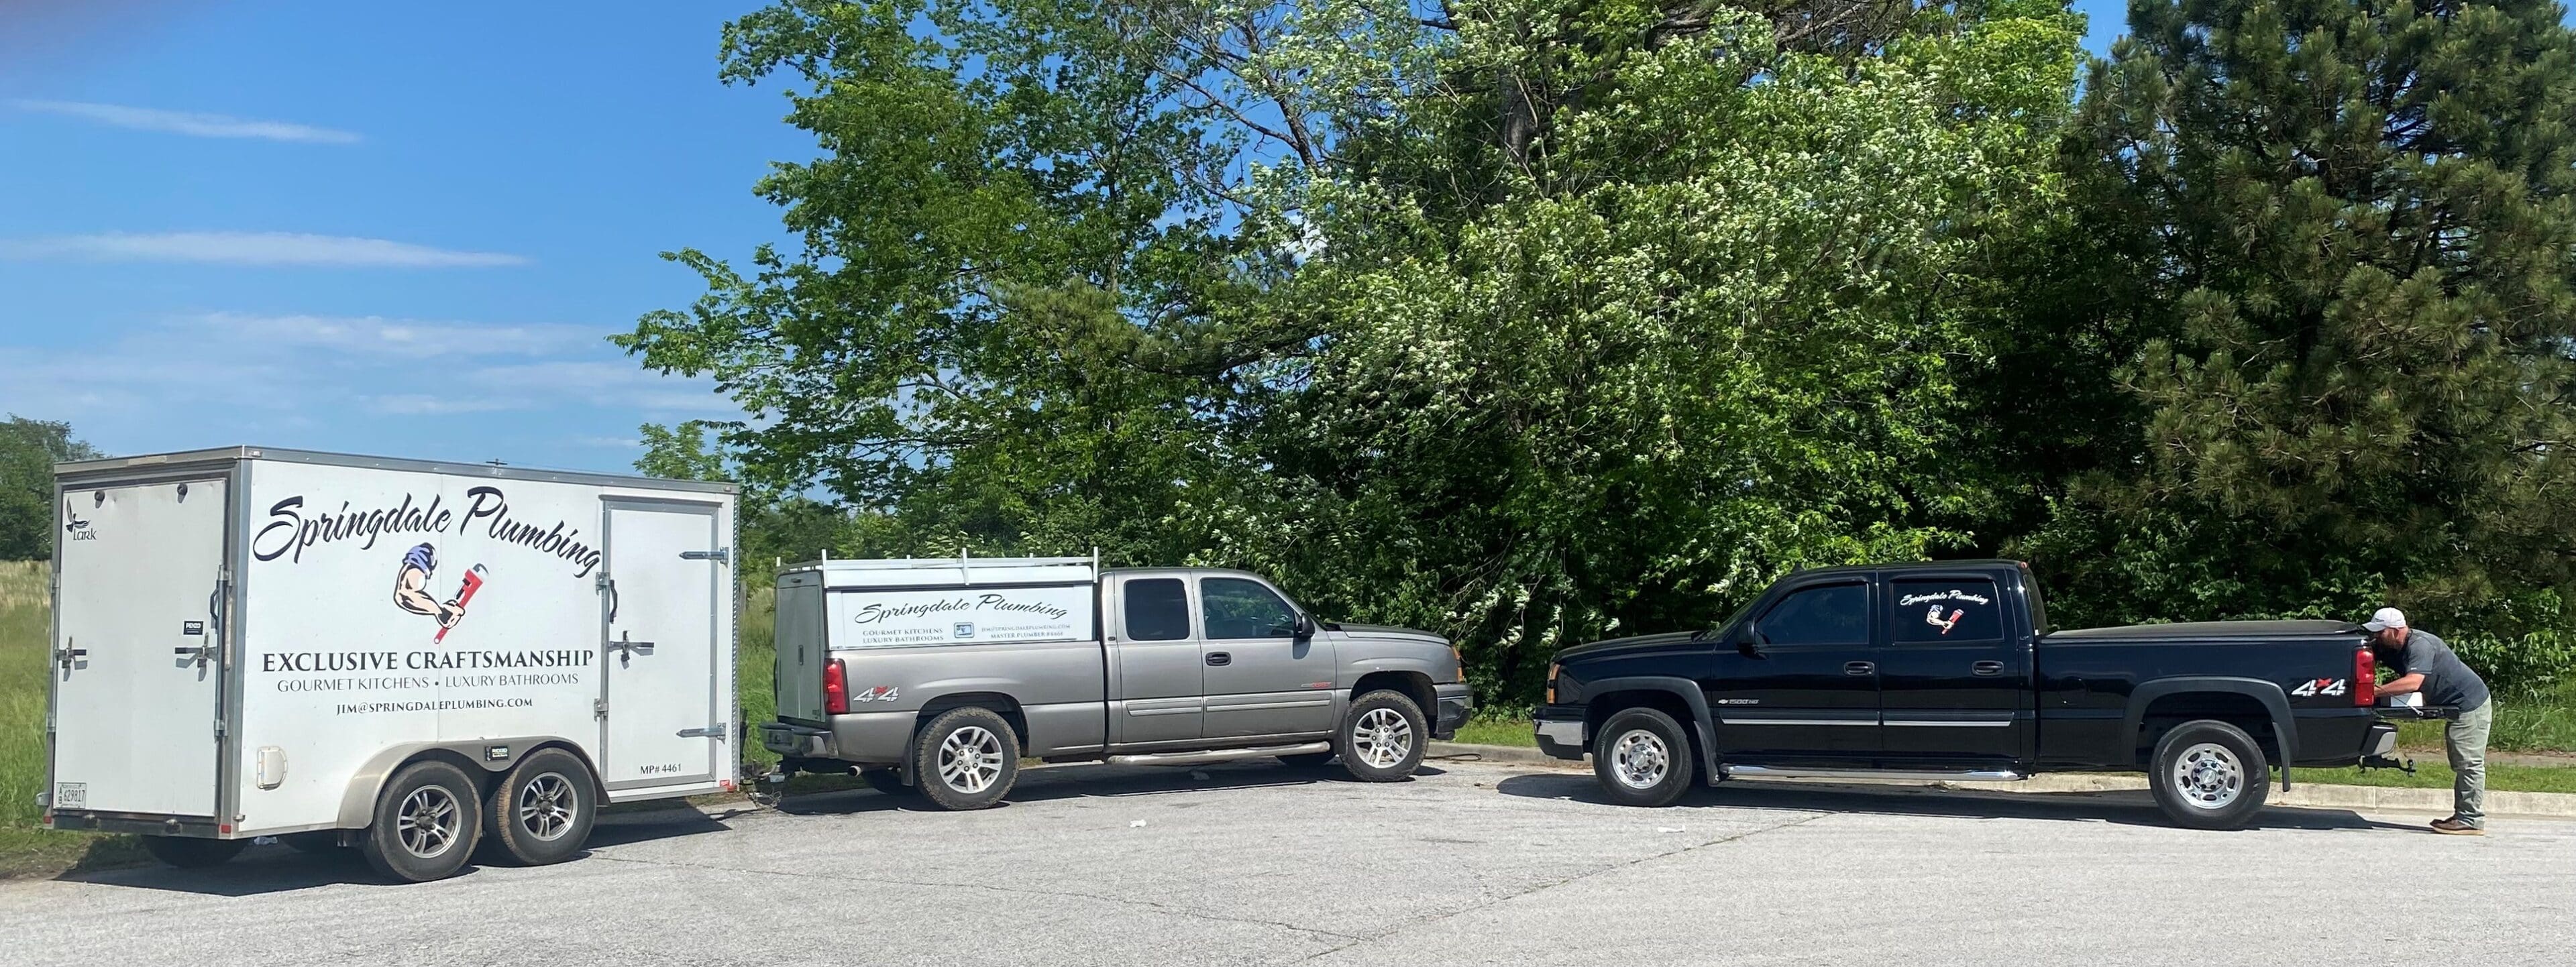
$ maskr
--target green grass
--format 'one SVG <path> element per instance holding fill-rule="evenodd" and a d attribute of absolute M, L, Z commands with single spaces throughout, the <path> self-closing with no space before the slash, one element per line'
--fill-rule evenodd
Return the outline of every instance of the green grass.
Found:
<path fill-rule="evenodd" d="M 1536 741 L 1532 724 L 1527 717 L 1504 717 L 1479 714 L 1460 726 L 1452 741 L 1471 744 L 1535 747 Z"/>
<path fill-rule="evenodd" d="M 2417 771 L 2411 776 L 2401 771 L 2388 769 L 2365 770 L 2358 768 L 2326 769 L 2307 768 L 2298 770 L 2293 777 L 2295 783 L 2438 789 L 2451 789 L 2455 774 L 2439 761 L 2429 762 L 2417 755 Z M 2487 789 L 2496 791 L 2576 793 L 2576 768 L 2561 767 L 2504 765 L 2490 762 L 2487 768 Z"/>

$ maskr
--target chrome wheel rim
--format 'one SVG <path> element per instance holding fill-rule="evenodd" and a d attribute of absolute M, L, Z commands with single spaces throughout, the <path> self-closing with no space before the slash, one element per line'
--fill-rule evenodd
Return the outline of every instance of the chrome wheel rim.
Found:
<path fill-rule="evenodd" d="M 1002 745 L 994 733 L 979 726 L 969 725 L 951 732 L 942 744 L 938 762 L 939 773 L 944 784 L 957 792 L 971 794 L 981 793 L 991 787 L 998 778 L 1004 764 Z"/>
<path fill-rule="evenodd" d="M 1413 728 L 1405 716 L 1393 709 L 1379 708 L 1365 712 L 1353 726 L 1352 746 L 1362 761 L 1373 767 L 1384 768 L 1396 766 L 1408 758 L 1413 747 Z"/>
<path fill-rule="evenodd" d="M 438 857 L 454 847 L 462 832 L 463 812 L 457 799 L 444 787 L 433 785 L 413 790 L 397 811 L 397 837 L 404 850 L 417 858 L 428 859 Z"/>
<path fill-rule="evenodd" d="M 1622 785 L 1632 789 L 1647 790 L 1661 783 L 1671 769 L 1670 749 L 1662 737 L 1649 730 L 1635 729 L 1622 734 L 1613 743 L 1611 758 L 1612 774 Z"/>
<path fill-rule="evenodd" d="M 566 835 L 573 826 L 579 804 L 570 781 L 560 774 L 550 772 L 535 777 L 521 786 L 515 803 L 518 821 L 523 831 L 537 840 L 554 841 Z"/>
<path fill-rule="evenodd" d="M 2184 802 L 2192 807 L 2207 810 L 2221 809 L 2235 802 L 2244 792 L 2245 767 L 2234 753 L 2220 744 L 2204 742 L 2187 747 L 2176 760 L 2172 772 L 2172 784 Z"/>

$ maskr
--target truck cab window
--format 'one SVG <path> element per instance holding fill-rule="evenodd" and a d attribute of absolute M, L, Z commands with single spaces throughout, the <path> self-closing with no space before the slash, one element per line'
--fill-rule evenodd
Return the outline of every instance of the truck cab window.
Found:
<path fill-rule="evenodd" d="M 1239 578 L 1210 577 L 1201 580 L 1202 615 L 1207 639 L 1287 638 L 1294 636 L 1295 612 L 1276 594 L 1258 582 Z"/>
<path fill-rule="evenodd" d="M 1190 637 L 1188 605 L 1183 581 L 1179 577 L 1127 580 L 1123 588 L 1125 624 L 1128 636 L 1133 640 L 1148 641 L 1178 640 Z"/>
<path fill-rule="evenodd" d="M 2004 639 L 2000 597 L 1994 580 L 1983 578 L 1936 578 L 1891 581 L 1891 639 L 1897 643 L 1992 642 Z"/>
<path fill-rule="evenodd" d="M 1812 587 L 1790 593 L 1766 612 L 1759 622 L 1759 627 L 1768 642 L 1775 645 L 1864 645 L 1868 643 L 1866 585 L 1855 583 Z"/>

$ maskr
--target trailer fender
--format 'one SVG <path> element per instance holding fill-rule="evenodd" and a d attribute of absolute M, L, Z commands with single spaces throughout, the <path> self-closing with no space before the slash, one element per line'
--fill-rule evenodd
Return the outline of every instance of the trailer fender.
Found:
<path fill-rule="evenodd" d="M 2130 696 L 2122 733 L 2130 747 L 2135 746 L 2141 734 L 2146 711 L 2157 699 L 2174 694 L 2199 692 L 2236 694 L 2251 697 L 2262 704 L 2271 720 L 2281 761 L 2273 764 L 2281 770 L 2281 786 L 2286 792 L 2291 786 L 2291 764 L 2296 761 L 2297 727 L 2286 694 L 2279 684 L 2262 679 L 2211 676 L 2165 678 L 2147 682 L 2137 687 Z"/>
<path fill-rule="evenodd" d="M 381 750 L 353 773 L 345 790 L 336 827 L 355 830 L 370 825 L 382 787 L 395 771 L 427 755 L 477 767 L 487 774 L 504 773 L 525 756 L 545 747 L 560 747 L 580 758 L 592 774 L 596 785 L 599 773 L 596 765 L 577 744 L 559 737 L 538 736 L 400 744 Z"/>

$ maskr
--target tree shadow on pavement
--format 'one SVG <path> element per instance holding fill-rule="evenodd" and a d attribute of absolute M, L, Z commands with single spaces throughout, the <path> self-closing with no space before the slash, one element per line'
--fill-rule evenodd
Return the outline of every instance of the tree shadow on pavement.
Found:
<path fill-rule="evenodd" d="M 1692 790 L 1673 808 L 1740 808 L 1833 813 L 2101 822 L 2174 828 L 2145 790 L 2087 792 L 2015 793 L 1899 785 L 1862 785 L 1804 781 L 1736 780 Z M 2348 830 L 2388 829 L 2414 831 L 2417 827 L 2368 819 L 2348 810 L 2275 806 L 2261 811 L 2250 829 Z M 1520 774 L 1497 782 L 1495 789 L 1507 795 L 1616 806 L 1588 773 Z"/>

